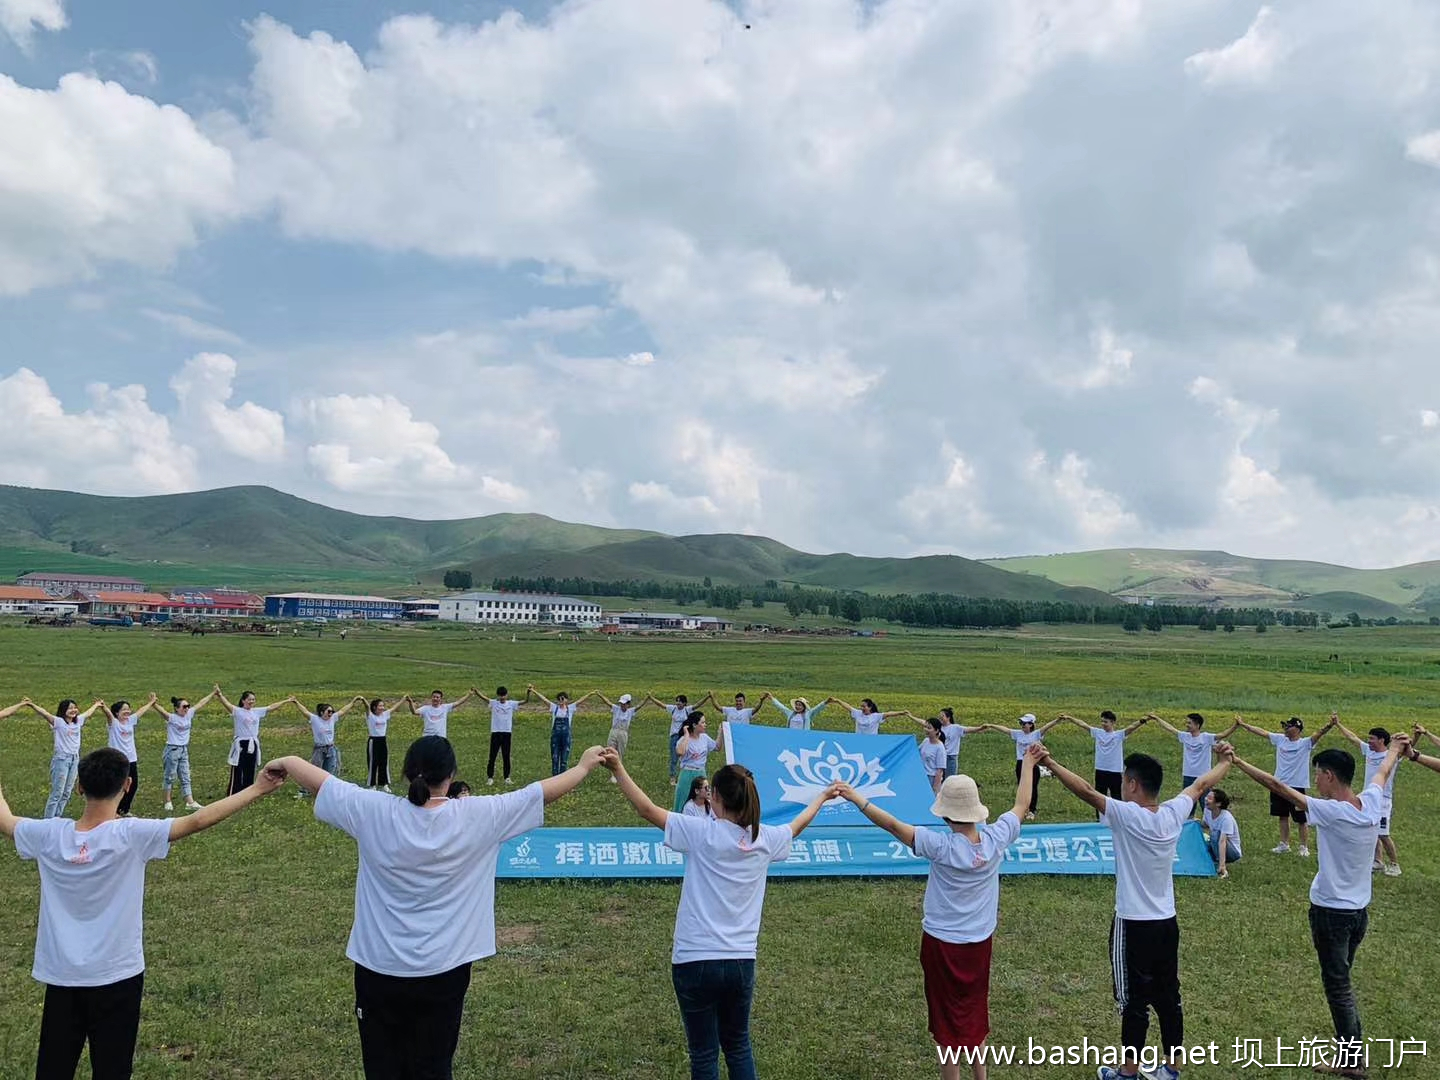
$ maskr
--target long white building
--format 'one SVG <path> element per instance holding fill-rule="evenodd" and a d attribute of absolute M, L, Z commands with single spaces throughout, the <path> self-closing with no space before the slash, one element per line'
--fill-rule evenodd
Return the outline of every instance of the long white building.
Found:
<path fill-rule="evenodd" d="M 599 604 L 572 597 L 549 594 L 506 592 L 469 592 L 440 598 L 440 621 L 545 625 L 599 625 L 602 611 Z"/>

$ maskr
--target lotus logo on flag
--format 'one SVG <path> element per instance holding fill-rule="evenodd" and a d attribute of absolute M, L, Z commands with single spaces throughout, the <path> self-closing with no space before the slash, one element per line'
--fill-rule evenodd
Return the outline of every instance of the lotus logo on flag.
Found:
<path fill-rule="evenodd" d="M 879 758 L 867 759 L 863 753 L 848 753 L 840 742 L 822 742 L 814 749 L 802 748 L 798 755 L 787 749 L 778 755 L 779 762 L 785 766 L 793 785 L 781 778 L 782 801 L 807 805 L 834 783 L 841 782 L 849 784 L 865 799 L 894 798 L 889 781 L 878 782 L 884 769 Z M 834 748 L 827 752 L 827 746 Z"/>

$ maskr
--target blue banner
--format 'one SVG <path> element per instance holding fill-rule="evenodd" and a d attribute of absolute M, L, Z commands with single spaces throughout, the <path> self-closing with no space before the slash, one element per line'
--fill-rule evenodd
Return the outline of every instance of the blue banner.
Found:
<path fill-rule="evenodd" d="M 787 824 L 831 783 L 847 781 L 863 797 L 871 800 L 901 821 L 918 825 L 935 825 L 936 819 L 930 810 L 934 796 L 919 756 L 918 744 L 914 736 L 860 735 L 828 731 L 806 731 L 725 723 L 726 760 L 744 765 L 752 771 L 760 796 L 764 824 Z M 838 799 L 824 806 L 814 821 L 819 826 L 873 827 L 854 805 Z"/>
<path fill-rule="evenodd" d="M 683 875 L 684 857 L 665 846 L 659 829 L 641 828 L 540 828 L 503 844 L 497 863 L 497 877 L 502 879 L 603 878 L 678 878 Z M 771 877 L 870 876 L 925 875 L 929 864 L 881 829 L 868 826 L 812 826 L 793 841 L 789 860 L 771 865 Z M 1025 825 L 1017 842 L 1007 850 L 1001 874 L 1114 875 L 1114 851 L 1110 829 L 1097 823 Z M 1197 821 L 1184 825 L 1173 870 L 1176 876 L 1214 876 L 1215 868 Z"/>

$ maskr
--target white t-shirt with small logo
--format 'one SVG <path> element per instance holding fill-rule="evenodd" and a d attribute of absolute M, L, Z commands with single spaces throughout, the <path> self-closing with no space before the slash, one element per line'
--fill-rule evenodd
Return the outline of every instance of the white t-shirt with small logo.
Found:
<path fill-rule="evenodd" d="M 260 725 L 261 721 L 270 710 L 265 707 L 244 708 L 236 707 L 232 712 L 235 739 L 253 741 L 258 740 Z"/>
<path fill-rule="evenodd" d="M 1183 731 L 1176 734 L 1183 751 L 1182 775 L 1197 778 L 1207 773 L 1211 767 L 1213 746 L 1216 741 L 1216 734 L 1208 732 L 1191 733 Z"/>
<path fill-rule="evenodd" d="M 185 746 L 189 744 L 192 732 L 194 716 L 194 706 L 184 714 L 170 712 L 166 714 L 166 738 L 167 744 L 177 746 Z"/>
<path fill-rule="evenodd" d="M 677 735 L 681 730 L 684 723 L 689 717 L 691 711 L 688 705 L 669 704 L 664 706 L 670 717 L 669 735 Z"/>
<path fill-rule="evenodd" d="M 792 836 L 789 826 L 760 825 L 758 837 L 752 840 L 750 831 L 730 821 L 670 813 L 667 817 L 663 840 L 672 850 L 686 854 L 682 891 L 675 924 L 672 964 L 713 959 L 755 959 L 759 930 L 769 864 L 789 858 Z"/>
<path fill-rule="evenodd" d="M 359 851 L 354 918 L 346 954 L 351 961 L 384 975 L 418 977 L 439 974 L 495 953 L 494 895 L 496 863 L 502 842 L 543 825 L 545 799 L 539 782 L 505 795 L 452 799 L 437 807 L 420 808 L 406 800 L 328 777 L 315 800 L 315 817 L 355 838 Z"/>
<path fill-rule="evenodd" d="M 492 699 L 490 703 L 491 721 L 491 733 L 507 733 L 513 731 L 514 714 L 519 702 L 513 698 L 504 700 Z"/>
<path fill-rule="evenodd" d="M 127 817 L 108 821 L 88 831 L 78 831 L 75 820 L 59 817 L 41 820 L 20 819 L 13 837 L 19 857 L 37 862 L 41 881 L 40 911 L 32 976 L 47 985 L 71 987 L 103 986 L 130 978 L 144 971 L 143 938 L 143 910 L 145 863 L 167 857 L 171 821 Z"/>
<path fill-rule="evenodd" d="M 418 707 L 416 711 L 422 717 L 422 736 L 438 735 L 446 738 L 448 730 L 448 716 L 454 707 L 454 703 L 445 703 L 438 706 L 426 705 Z"/>
<path fill-rule="evenodd" d="M 852 709 L 850 713 L 855 724 L 855 734 L 874 735 L 878 734 L 883 720 L 883 714 L 878 711 L 867 713 L 860 709 Z"/>
<path fill-rule="evenodd" d="M 1182 793 L 1151 811 L 1136 803 L 1107 798 L 1100 821 L 1112 830 L 1116 869 L 1116 913 L 1121 919 L 1147 921 L 1174 918 L 1173 869 L 1180 832 L 1194 809 L 1194 800 Z"/>
<path fill-rule="evenodd" d="M 681 757 L 680 764 L 681 770 L 705 772 L 709 754 L 718 748 L 718 744 L 707 732 L 692 737 Z"/>
<path fill-rule="evenodd" d="M 722 712 L 726 721 L 733 724 L 744 725 L 750 724 L 754 711 L 754 707 L 740 708 L 727 706 L 722 708 Z"/>
<path fill-rule="evenodd" d="M 136 718 L 133 713 L 129 719 L 125 720 L 112 716 L 108 722 L 108 746 L 124 753 L 128 762 L 138 761 L 135 739 Z"/>
<path fill-rule="evenodd" d="M 318 746 L 326 746 L 334 744 L 336 726 L 338 717 L 333 713 L 327 718 L 311 713 L 307 713 L 314 744 Z"/>
<path fill-rule="evenodd" d="M 1365 766 L 1364 783 L 1366 787 L 1370 786 L 1388 754 L 1388 748 L 1377 751 L 1370 749 L 1368 745 L 1364 748 Z M 1397 760 L 1397 767 L 1391 771 L 1390 775 L 1384 787 L 1384 794 L 1387 799 L 1393 799 L 1393 794 L 1395 779 L 1399 769 Z"/>
<path fill-rule="evenodd" d="M 391 716 L 392 710 L 384 710 L 379 713 L 375 713 L 367 708 L 366 714 L 367 730 L 368 735 L 372 737 L 386 737 L 388 730 L 388 726 Z"/>
<path fill-rule="evenodd" d="M 72 756 L 78 755 L 81 747 L 81 731 L 87 718 L 82 714 L 77 716 L 73 723 L 66 722 L 63 718 L 58 718 L 52 723 L 53 751 L 55 755 Z"/>
<path fill-rule="evenodd" d="M 1090 727 L 1089 731 L 1095 743 L 1095 771 L 1124 772 L 1124 745 L 1127 733 L 1119 729 L 1108 732 L 1099 727 Z"/>
<path fill-rule="evenodd" d="M 630 726 L 638 707 L 624 708 L 615 704 L 612 708 L 612 729 L 619 730 L 628 730 Z"/>
<path fill-rule="evenodd" d="M 997 924 L 999 889 L 998 875 L 1005 851 L 1019 838 L 1022 823 L 1012 812 L 1006 812 L 992 824 L 978 825 L 979 843 L 973 843 L 959 832 L 917 827 L 913 852 L 931 863 L 924 899 L 923 930 L 931 936 L 947 943 L 964 944 L 984 941 L 992 936 Z"/>
<path fill-rule="evenodd" d="M 958 723 L 952 723 L 942 726 L 942 736 L 946 756 L 958 756 L 964 733 L 963 726 Z"/>
<path fill-rule="evenodd" d="M 1029 746 L 1040 741 L 1042 737 L 1041 731 L 1037 728 L 1029 732 L 1019 729 L 1009 729 L 1010 736 L 1016 745 L 1016 761 L 1022 761 Z"/>
<path fill-rule="evenodd" d="M 1377 785 L 1369 784 L 1359 795 L 1360 807 L 1342 801 L 1313 797 L 1307 799 L 1307 818 L 1316 827 L 1318 866 L 1309 894 L 1311 903 L 1318 907 L 1346 910 L 1361 910 L 1369 905 L 1372 893 L 1372 863 L 1384 809 L 1384 794 Z"/>
<path fill-rule="evenodd" d="M 944 771 L 946 767 L 946 755 L 944 743 L 939 741 L 933 742 L 927 739 L 920 743 L 920 754 L 923 766 L 927 774 L 931 774 Z"/>
<path fill-rule="evenodd" d="M 1304 790 L 1308 788 L 1310 776 L 1310 758 L 1314 740 L 1309 737 L 1302 737 L 1292 741 L 1281 733 L 1269 733 L 1269 740 L 1276 750 L 1275 776 L 1283 783 L 1294 789 Z"/>

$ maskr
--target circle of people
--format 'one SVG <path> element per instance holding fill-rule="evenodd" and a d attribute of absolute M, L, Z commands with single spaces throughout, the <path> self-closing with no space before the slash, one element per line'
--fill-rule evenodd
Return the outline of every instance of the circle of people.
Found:
<path fill-rule="evenodd" d="M 494 875 L 501 843 L 543 825 L 545 810 L 601 766 L 643 820 L 662 830 L 667 846 L 686 855 L 672 950 L 672 976 L 694 1079 L 717 1077 L 721 1054 L 733 1080 L 757 1076 L 748 1029 L 766 873 L 829 800 L 844 799 L 930 864 L 923 908 L 920 958 L 931 1035 L 940 1048 L 980 1048 L 988 1038 L 991 947 L 998 916 L 1000 863 L 1038 808 L 1038 779 L 1049 775 L 1092 808 L 1114 837 L 1116 898 L 1110 941 L 1113 992 L 1122 1027 L 1115 1061 L 1098 1066 L 1098 1080 L 1129 1080 L 1144 1070 L 1150 1080 L 1175 1080 L 1186 1063 L 1172 869 L 1182 827 L 1200 807 L 1220 878 L 1243 856 L 1240 835 L 1220 780 L 1236 768 L 1266 788 L 1280 831 L 1276 854 L 1290 852 L 1291 822 L 1298 827 L 1298 854 L 1308 857 L 1308 826 L 1317 825 L 1318 865 L 1310 893 L 1310 929 L 1335 1030 L 1335 1057 L 1322 1071 L 1361 1078 L 1363 1035 L 1350 972 L 1367 927 L 1373 872 L 1401 873 L 1390 829 L 1396 768 L 1403 759 L 1440 773 L 1440 760 L 1417 749 L 1440 739 L 1418 724 L 1409 736 L 1374 727 L 1362 738 L 1335 716 L 1312 737 L 1297 716 L 1272 733 L 1238 718 L 1222 733 L 1205 732 L 1202 714 L 1189 713 L 1181 730 L 1152 712 L 1124 727 L 1108 709 L 1094 726 L 1063 713 L 1043 725 L 1027 713 L 1014 726 L 958 723 L 949 707 L 930 719 L 829 697 L 815 705 L 765 692 L 752 706 L 741 692 L 721 712 L 729 724 L 748 724 L 770 699 L 791 729 L 807 729 L 828 704 L 850 711 L 858 735 L 877 735 L 883 722 L 900 716 L 924 727 L 921 755 L 935 795 L 932 811 L 945 827 L 918 827 L 898 820 L 843 782 L 830 786 L 786 826 L 761 824 L 760 795 L 748 768 L 732 763 L 707 776 L 708 756 L 721 745 L 709 735 L 703 706 L 716 698 L 583 695 L 470 691 L 449 703 L 438 689 L 423 703 L 356 697 L 338 708 L 323 702 L 310 711 L 293 695 L 263 707 L 248 690 L 232 703 L 217 685 L 201 699 L 171 698 L 162 765 L 163 807 L 169 812 L 177 777 L 189 815 L 148 820 L 129 815 L 139 782 L 135 726 L 157 703 L 62 701 L 53 714 L 26 698 L 0 712 L 0 720 L 28 708 L 49 723 L 54 737 L 50 792 L 42 819 L 16 817 L 0 792 L 0 834 L 11 837 L 21 858 L 38 862 L 42 893 L 32 976 L 45 987 L 36 1077 L 72 1077 L 87 1041 L 96 1080 L 131 1076 L 144 978 L 141 917 L 146 862 L 165 857 L 171 844 L 217 824 L 293 779 L 319 819 L 356 839 L 359 850 L 354 921 L 345 954 L 353 962 L 362 1065 L 368 1079 L 450 1077 L 472 963 L 495 954 Z M 493 798 L 468 798 L 447 733 L 450 715 L 474 697 L 489 703 L 492 727 L 486 780 L 511 783 L 511 740 L 516 709 L 536 700 L 551 712 L 552 776 Z M 193 798 L 188 751 L 195 715 L 215 699 L 231 712 L 230 792 L 206 807 Z M 672 808 L 659 807 L 630 777 L 623 763 L 633 719 L 648 704 L 668 711 Z M 957 769 L 962 738 L 986 732 L 1007 734 L 1016 745 L 1014 805 L 992 822 L 975 780 Z M 260 723 L 271 712 L 293 704 L 307 715 L 314 741 L 310 759 L 286 755 L 260 766 Z M 1162 803 L 1163 766 L 1149 754 L 1125 752 L 1126 739 L 1151 721 L 1179 739 L 1183 751 L 1182 792 Z M 366 708 L 367 783 L 341 780 L 336 724 L 356 704 Z M 1042 739 L 1061 722 L 1082 727 L 1095 741 L 1093 784 L 1055 759 Z M 405 798 L 391 796 L 388 745 L 390 716 L 401 705 L 422 719 L 423 731 L 404 756 Z M 573 719 L 591 696 L 611 710 L 610 738 L 570 763 Z M 1226 739 L 1239 729 L 1269 740 L 1276 752 L 1273 774 L 1242 759 Z M 109 745 L 81 757 L 81 732 L 90 715 L 105 709 Z M 987 1080 L 983 1055 L 941 1055 L 941 1080 L 958 1080 L 963 1058 L 976 1080 Z M 1364 756 L 1363 782 L 1356 788 L 1356 757 L 1342 748 L 1314 749 L 1334 729 Z M 62 816 L 76 786 L 85 800 L 79 821 Z M 1146 1048 L 1152 1009 L 1160 1025 L 1160 1045 Z"/>

